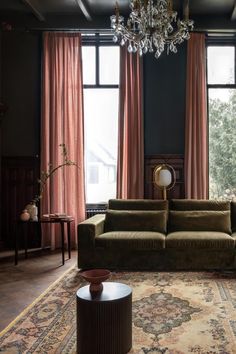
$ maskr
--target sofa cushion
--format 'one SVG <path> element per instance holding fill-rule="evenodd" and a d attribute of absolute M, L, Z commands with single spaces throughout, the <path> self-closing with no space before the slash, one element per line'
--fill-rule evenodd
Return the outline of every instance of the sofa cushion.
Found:
<path fill-rule="evenodd" d="M 168 201 L 166 200 L 159 200 L 139 199 L 110 199 L 108 203 L 108 209 L 119 210 L 167 210 L 168 208 Z"/>
<path fill-rule="evenodd" d="M 168 248 L 188 248 L 211 249 L 231 249 L 235 247 L 235 241 L 232 237 L 225 233 L 217 232 L 206 232 L 200 231 L 202 232 L 194 231 L 181 231 L 179 232 L 174 232 L 167 235 L 165 247 Z"/>
<path fill-rule="evenodd" d="M 95 247 L 102 247 L 112 249 L 122 248 L 123 249 L 144 250 L 148 250 L 163 249 L 165 246 L 165 240 L 166 236 L 160 233 L 156 232 L 151 232 L 147 231 L 143 232 L 137 231 L 116 231 L 104 233 L 100 235 L 95 238 Z"/>
<path fill-rule="evenodd" d="M 180 231 L 216 231 L 231 234 L 230 211 L 215 211 L 192 210 L 188 211 L 169 211 L 169 232 Z"/>
<path fill-rule="evenodd" d="M 233 202 L 232 200 L 231 205 L 231 224 L 232 232 L 236 232 L 236 202 Z"/>
<path fill-rule="evenodd" d="M 112 231 L 153 231 L 157 232 L 166 233 L 167 221 L 167 211 L 149 211 L 119 210 L 108 210 L 106 214 L 105 221 L 105 232 Z"/>
<path fill-rule="evenodd" d="M 172 199 L 170 203 L 170 209 L 173 210 L 177 210 L 181 211 L 186 210 L 208 210 L 223 211 L 230 210 L 230 202 L 228 201 L 207 200 L 202 200 L 184 199 Z"/>

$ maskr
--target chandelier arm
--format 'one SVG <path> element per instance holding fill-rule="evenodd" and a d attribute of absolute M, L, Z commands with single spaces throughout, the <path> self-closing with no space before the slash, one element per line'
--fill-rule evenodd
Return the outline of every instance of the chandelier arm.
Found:
<path fill-rule="evenodd" d="M 119 31 L 124 36 L 129 40 L 134 42 L 138 44 L 145 36 L 140 33 L 130 32 L 128 28 L 124 26 L 120 26 Z"/>
<path fill-rule="evenodd" d="M 138 50 L 140 55 L 149 52 L 153 52 L 155 49 L 155 57 L 158 58 L 166 47 L 168 54 L 170 50 L 176 54 L 177 50 L 176 45 L 190 38 L 189 31 L 193 30 L 193 21 L 188 19 L 190 18 L 186 14 L 184 20 L 177 20 L 177 12 L 172 10 L 172 0 L 158 0 L 154 6 L 153 0 L 131 0 L 130 5 L 131 11 L 127 21 L 127 25 L 124 25 L 124 18 L 119 15 L 119 9 L 117 4 L 116 7 L 116 14 L 111 17 L 111 25 L 115 33 L 113 39 L 116 43 L 119 39 L 122 46 L 128 41 L 128 52 L 135 52 Z"/>

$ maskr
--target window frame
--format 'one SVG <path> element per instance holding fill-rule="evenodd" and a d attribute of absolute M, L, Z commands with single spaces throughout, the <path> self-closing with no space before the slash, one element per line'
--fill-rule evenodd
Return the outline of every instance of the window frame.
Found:
<path fill-rule="evenodd" d="M 236 87 L 236 39 L 232 38 L 230 39 L 208 39 L 206 42 L 206 71 L 207 91 L 207 99 L 209 95 L 208 96 L 209 89 L 226 88 L 231 89 L 235 89 Z M 208 64 L 207 66 L 208 60 L 208 48 L 211 47 L 221 47 L 223 46 L 229 46 L 234 47 L 234 59 L 235 57 L 234 64 L 234 69 L 235 67 L 234 74 L 234 84 L 209 84 L 208 81 Z"/>
<path fill-rule="evenodd" d="M 118 84 L 100 84 L 100 75 L 99 66 L 100 62 L 99 57 L 99 47 L 104 46 L 108 47 L 112 47 L 116 46 L 119 47 L 119 44 L 113 42 L 113 35 L 111 34 L 105 34 L 97 32 L 93 33 L 89 35 L 86 33 L 82 33 L 82 47 L 85 46 L 91 46 L 95 47 L 95 84 L 83 84 L 83 90 L 86 89 L 119 89 L 120 85 Z M 99 213 L 99 209 L 103 214 L 104 211 L 107 207 L 107 203 L 87 203 L 86 201 L 86 210 L 88 214 L 90 210 L 96 210 L 95 214 L 96 213 Z"/>
<path fill-rule="evenodd" d="M 209 118 L 209 90 L 212 89 L 235 89 L 236 91 L 236 38 L 234 37 L 227 37 L 229 38 L 221 37 L 215 37 L 209 38 L 209 36 L 206 40 L 206 61 L 205 59 L 206 67 L 206 77 L 207 99 L 207 109 L 208 131 L 208 148 L 210 143 L 209 137 L 210 139 L 210 134 L 209 127 L 210 129 Z M 230 46 L 234 47 L 234 84 L 209 84 L 208 81 L 208 48 L 212 46 L 213 47 L 219 47 Z M 210 156 L 208 151 L 208 187 L 209 185 L 208 197 L 209 199 L 210 189 Z"/>
<path fill-rule="evenodd" d="M 113 35 L 106 35 L 98 33 L 94 33 L 96 34 L 93 36 L 89 36 L 85 34 L 82 37 L 82 47 L 85 46 L 94 46 L 95 48 L 95 84 L 83 84 L 83 89 L 92 88 L 90 89 L 97 88 L 106 89 L 108 88 L 119 89 L 119 84 L 100 84 L 100 77 L 99 66 L 100 62 L 99 55 L 99 47 L 103 46 L 110 47 L 119 46 L 119 44 L 113 42 L 112 37 L 113 39 Z"/>

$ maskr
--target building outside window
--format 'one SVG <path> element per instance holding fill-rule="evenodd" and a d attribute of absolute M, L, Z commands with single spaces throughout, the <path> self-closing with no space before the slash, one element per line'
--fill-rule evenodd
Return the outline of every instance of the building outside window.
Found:
<path fill-rule="evenodd" d="M 207 48 L 207 75 L 208 97 L 209 136 L 209 197 L 212 199 L 227 199 L 231 200 L 236 198 L 236 68 L 236 44 L 220 42 L 209 42 Z"/>
<path fill-rule="evenodd" d="M 116 181 L 118 138 L 118 109 L 119 87 L 119 46 L 114 44 L 110 35 L 94 34 L 96 35 L 83 35 L 82 49 L 84 98 L 85 146 L 85 173 L 86 203 L 93 204 L 98 204 L 107 203 L 108 200 L 116 197 Z"/>

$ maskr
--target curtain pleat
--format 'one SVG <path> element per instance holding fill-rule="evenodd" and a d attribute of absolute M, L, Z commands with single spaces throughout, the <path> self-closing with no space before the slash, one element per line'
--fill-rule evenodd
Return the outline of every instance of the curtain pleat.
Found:
<path fill-rule="evenodd" d="M 118 155 L 117 178 L 117 198 L 128 199 L 136 198 L 138 199 L 144 197 L 144 144 L 143 121 L 142 87 L 142 65 L 141 60 L 138 54 L 129 54 L 125 46 L 120 49 L 120 85 L 119 108 L 118 142 Z"/>
<path fill-rule="evenodd" d="M 85 218 L 84 168 L 84 144 L 83 99 L 82 70 L 81 35 L 77 33 L 65 33 L 45 32 L 43 39 L 43 65 L 42 80 L 43 84 L 42 91 L 41 150 L 41 171 L 47 171 L 49 167 L 49 162 L 54 168 L 63 162 L 62 149 L 58 146 L 65 143 L 68 153 L 69 160 L 76 162 L 78 166 L 66 166 L 58 170 L 47 182 L 41 202 L 41 214 L 60 212 L 72 216 L 76 219 L 71 231 L 71 236 L 72 246 L 76 246 L 76 225 Z M 57 226 L 44 227 L 43 238 L 43 246 L 51 245 L 52 250 L 60 245 L 60 233 Z"/>
<path fill-rule="evenodd" d="M 186 109 L 185 132 L 185 197 L 193 199 L 207 199 L 209 187 L 208 178 L 208 130 L 207 107 L 207 96 L 206 73 L 206 57 L 205 34 L 191 33 L 191 37 L 188 42 L 187 57 L 187 72 L 186 95 Z"/>

